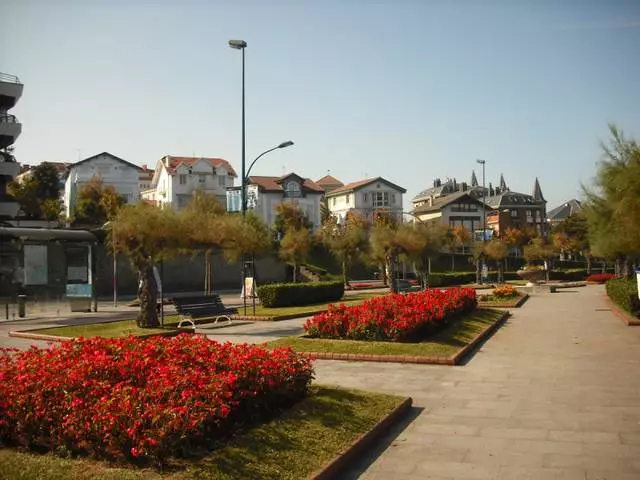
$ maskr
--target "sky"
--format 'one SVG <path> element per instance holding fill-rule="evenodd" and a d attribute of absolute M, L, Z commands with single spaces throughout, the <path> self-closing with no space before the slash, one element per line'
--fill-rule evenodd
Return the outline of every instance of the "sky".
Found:
<path fill-rule="evenodd" d="M 152 167 L 164 155 L 223 157 L 240 172 L 241 152 L 241 52 L 227 47 L 228 39 L 246 40 L 246 164 L 263 151 L 288 139 L 296 145 L 262 157 L 251 173 L 278 176 L 290 171 L 315 180 L 329 173 L 345 183 L 379 175 L 407 189 L 405 209 L 414 195 L 433 184 L 435 178 L 469 181 L 473 168 L 481 179 L 481 168 L 476 159 L 486 159 L 486 182 L 496 184 L 501 173 L 512 190 L 530 194 L 537 176 L 550 208 L 580 195 L 580 184 L 592 182 L 609 122 L 617 124 L 630 137 L 640 138 L 640 1 L 410 0 L 241 1 L 191 0 L 0 0 L 0 71 L 18 76 L 24 84 L 24 95 L 12 111 L 23 124 L 23 133 L 15 144 L 17 161 L 34 165 L 44 161 L 73 161 L 106 151 L 131 162 Z"/>

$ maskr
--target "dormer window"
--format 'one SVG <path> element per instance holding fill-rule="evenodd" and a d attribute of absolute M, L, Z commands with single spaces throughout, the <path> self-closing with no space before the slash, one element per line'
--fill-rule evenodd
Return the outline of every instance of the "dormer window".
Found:
<path fill-rule="evenodd" d="M 285 196 L 291 198 L 299 197 L 301 196 L 301 192 L 300 185 L 296 182 L 294 181 L 290 181 L 285 184 Z"/>

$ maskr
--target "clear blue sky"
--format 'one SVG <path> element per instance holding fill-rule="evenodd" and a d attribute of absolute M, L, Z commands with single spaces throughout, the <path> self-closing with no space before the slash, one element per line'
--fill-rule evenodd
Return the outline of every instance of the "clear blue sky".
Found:
<path fill-rule="evenodd" d="M 599 140 L 607 136 L 607 122 L 615 122 L 630 136 L 640 137 L 640 1 L 411 1 L 338 0 L 317 2 L 276 0 L 270 1 L 0 0 L 0 71 L 17 74 L 25 84 L 24 95 L 14 111 L 23 123 L 23 133 L 15 147 L 20 162 L 74 161 L 106 150 L 134 163 L 152 165 L 165 154 L 225 157 L 240 170 L 240 53 L 227 47 L 228 38 L 247 40 L 247 159 L 284 140 L 294 140 L 296 146 L 265 156 L 255 168 L 255 174 L 280 175 L 285 170 L 316 179 L 329 172 L 345 182 L 381 175 L 409 190 L 405 201 L 432 183 L 434 177 L 468 179 L 478 157 L 487 160 L 487 182 L 496 183 L 501 172 L 513 190 L 530 193 L 536 175 L 551 207 L 579 194 L 580 181 L 591 181 L 599 155 Z"/>

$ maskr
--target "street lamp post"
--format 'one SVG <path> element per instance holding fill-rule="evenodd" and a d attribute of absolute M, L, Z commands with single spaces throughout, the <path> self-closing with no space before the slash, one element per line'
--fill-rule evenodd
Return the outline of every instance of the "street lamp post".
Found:
<path fill-rule="evenodd" d="M 486 243 L 486 207 L 485 198 L 486 194 L 485 179 L 485 165 L 486 161 L 482 159 L 477 159 L 477 163 L 482 165 L 482 183 L 483 187 L 482 192 L 482 198 L 483 210 L 482 214 L 483 222 L 483 234 L 482 241 L 483 239 L 483 244 Z M 484 265 L 484 253 L 481 257 Z"/>
<path fill-rule="evenodd" d="M 265 151 L 256 157 L 250 165 L 242 179 L 242 187 L 243 193 L 248 184 L 250 173 L 255 163 L 263 156 L 275 150 L 289 147 L 294 145 L 294 141 L 285 141 L 276 146 Z M 243 216 L 246 216 L 247 206 L 247 202 L 246 193 L 242 197 L 242 212 Z"/>
<path fill-rule="evenodd" d="M 242 115 L 241 113 L 242 121 L 241 158 L 241 173 L 242 185 L 241 196 L 243 208 L 243 215 L 245 212 L 244 205 L 246 204 L 245 181 L 246 174 L 245 171 L 245 50 L 247 46 L 247 42 L 243 40 L 229 40 L 228 44 L 231 48 L 241 50 L 242 52 Z"/>

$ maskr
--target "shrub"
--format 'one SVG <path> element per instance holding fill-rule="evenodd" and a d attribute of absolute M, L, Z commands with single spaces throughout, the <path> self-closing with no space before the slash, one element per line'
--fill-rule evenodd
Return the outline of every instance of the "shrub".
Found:
<path fill-rule="evenodd" d="M 519 294 L 517 290 L 512 286 L 508 285 L 504 285 L 494 289 L 492 293 L 495 298 L 506 298 L 517 297 Z"/>
<path fill-rule="evenodd" d="M 446 321 L 474 309 L 477 304 L 475 289 L 452 289 L 444 291 L 435 289 L 405 295 L 397 294 L 369 299 L 360 305 L 353 306 L 339 305 L 330 305 L 327 312 L 314 316 L 303 325 L 308 336 L 320 338 L 345 338 L 359 340 L 415 341 L 422 338 L 436 327 L 443 325 Z"/>
<path fill-rule="evenodd" d="M 476 280 L 476 276 L 475 272 L 453 272 L 451 273 L 432 273 L 429 277 L 429 286 L 434 287 L 438 287 L 456 285 L 461 285 L 469 283 L 474 283 Z"/>
<path fill-rule="evenodd" d="M 340 300 L 344 294 L 344 284 L 341 280 L 331 282 L 295 283 L 287 283 L 273 284 L 260 286 L 257 290 L 258 296 L 263 306 L 268 308 L 315 304 Z"/>
<path fill-rule="evenodd" d="M 593 274 L 588 276 L 586 280 L 589 282 L 598 283 L 605 283 L 609 280 L 615 278 L 615 274 L 609 273 L 599 273 L 597 274 Z"/>
<path fill-rule="evenodd" d="M 65 342 L 49 349 L 34 349 L 17 353 L 0 350 L 0 443 L 50 451 L 63 451 L 116 460 L 160 463 L 169 456 L 179 456 L 193 452 L 218 439 L 236 423 L 255 419 L 305 396 L 313 374 L 309 359 L 288 349 L 267 350 L 256 346 L 220 344 L 199 336 L 182 335 L 173 339 L 165 338 L 143 339 L 133 337 L 113 339 L 95 338 Z"/>
<path fill-rule="evenodd" d="M 640 317 L 640 300 L 638 297 L 637 281 L 635 279 L 621 278 L 615 278 L 606 282 L 606 292 L 610 299 L 632 314 L 632 315 Z"/>

